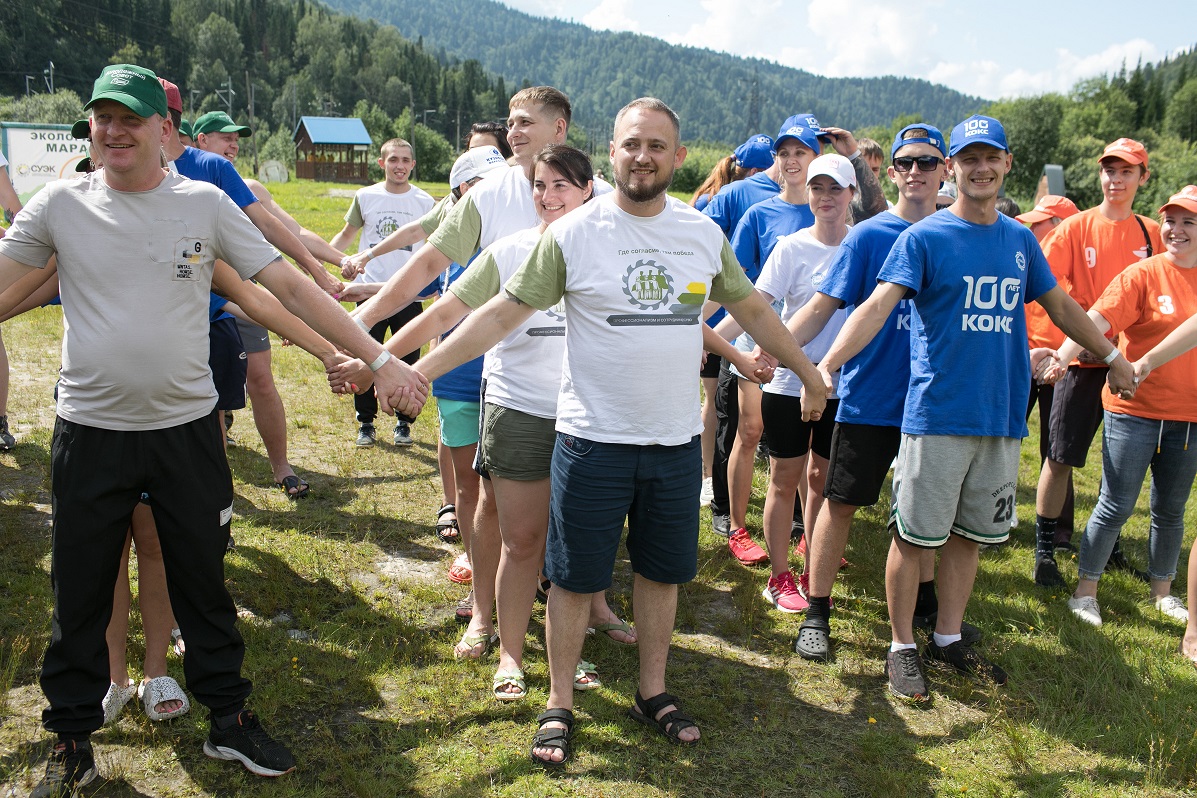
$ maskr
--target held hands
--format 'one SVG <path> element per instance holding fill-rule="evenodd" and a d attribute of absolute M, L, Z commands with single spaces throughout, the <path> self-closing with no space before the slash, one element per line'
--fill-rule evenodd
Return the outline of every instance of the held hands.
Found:
<path fill-rule="evenodd" d="M 1125 401 L 1133 398 L 1139 381 L 1136 375 L 1136 368 L 1123 356 L 1119 355 L 1109 366 L 1109 372 L 1107 378 L 1110 392 L 1117 395 Z"/>
<path fill-rule="evenodd" d="M 1066 364 L 1062 363 L 1056 351 L 1048 348 L 1035 348 L 1030 351 L 1030 359 L 1033 377 L 1038 384 L 1045 385 L 1052 385 L 1062 378 L 1066 370 Z"/>
<path fill-rule="evenodd" d="M 317 285 L 327 294 L 335 299 L 342 291 L 344 286 L 340 281 L 335 279 L 332 275 L 322 270 L 313 278 Z"/>
<path fill-rule="evenodd" d="M 366 300 L 372 295 L 366 287 L 365 283 L 347 283 L 337 298 L 342 302 L 361 302 Z"/>
<path fill-rule="evenodd" d="M 331 363 L 326 363 L 326 373 L 332 392 L 336 394 L 362 393 L 371 388 L 375 377 L 365 362 L 338 352 Z"/>
<path fill-rule="evenodd" d="M 358 274 L 364 273 L 366 265 L 370 258 L 369 249 L 344 258 L 341 263 L 342 274 L 347 280 Z"/>
<path fill-rule="evenodd" d="M 1132 364 L 1134 371 L 1134 375 L 1133 379 L 1137 387 L 1140 384 L 1147 378 L 1153 369 L 1149 356 L 1145 355 L 1144 357 Z"/>
<path fill-rule="evenodd" d="M 411 417 L 417 416 L 426 402 L 430 386 L 429 382 L 424 375 L 397 358 L 393 357 L 374 373 L 375 391 L 381 410 L 389 415 L 397 411 Z"/>
<path fill-rule="evenodd" d="M 771 381 L 778 361 L 766 353 L 762 352 L 758 346 L 750 353 L 736 351 L 736 357 L 731 364 L 750 381 L 757 384 L 765 384 Z"/>

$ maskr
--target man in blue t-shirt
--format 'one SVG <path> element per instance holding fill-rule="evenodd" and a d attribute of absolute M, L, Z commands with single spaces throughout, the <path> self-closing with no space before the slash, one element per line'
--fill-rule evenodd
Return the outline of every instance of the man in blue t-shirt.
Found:
<path fill-rule="evenodd" d="M 838 392 L 841 400 L 834 431 L 823 505 L 807 550 L 811 561 L 807 617 L 800 628 L 795 650 L 806 659 L 825 661 L 830 658 L 830 595 L 857 508 L 876 504 L 900 443 L 902 415 L 910 371 L 910 310 L 904 298 L 891 312 L 877 336 L 842 368 Z M 891 209 L 853 227 L 839 249 L 817 294 L 788 324 L 801 344 L 816 337 L 837 309 L 861 305 L 877 286 L 877 276 L 899 235 L 915 223 L 936 212 L 936 196 L 946 172 L 947 141 L 935 126 L 917 122 L 900 130 L 893 140 L 888 177 L 898 189 L 898 203 Z M 933 628 L 937 606 L 934 581 L 935 552 L 927 550 L 922 559 L 914 625 Z M 964 623 L 964 638 L 973 644 L 979 636 L 979 630 Z"/>
<path fill-rule="evenodd" d="M 924 549 L 939 549 L 941 558 L 939 606 L 933 638 L 926 649 L 928 657 L 1001 685 L 1007 674 L 962 640 L 961 624 L 977 571 L 979 545 L 1005 542 L 1014 517 L 1020 439 L 1027 434 L 1024 411 L 1032 371 L 1026 343 L 1024 302 L 1037 300 L 1060 329 L 1111 362 L 1111 387 L 1133 393 L 1133 373 L 1125 359 L 1114 361 L 1114 350 L 1079 307 L 1054 281 L 1036 240 L 1025 227 L 997 212 L 994 204 L 1013 161 L 1002 126 L 996 119 L 974 115 L 953 129 L 948 164 L 955 176 L 960 198 L 944 213 L 932 214 L 900 234 L 877 277 L 878 287 L 854 312 L 819 368 L 830 391 L 832 373 L 872 341 L 902 299 L 911 299 L 911 371 L 902 419 L 902 436 L 894 482 L 895 501 L 890 524 L 892 539 L 886 581 L 893 639 L 886 664 L 891 692 L 906 698 L 925 701 L 930 694 L 911 628 Z"/>

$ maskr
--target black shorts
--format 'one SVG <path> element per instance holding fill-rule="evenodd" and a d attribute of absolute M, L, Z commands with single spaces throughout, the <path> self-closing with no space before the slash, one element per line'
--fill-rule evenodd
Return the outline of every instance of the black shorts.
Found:
<path fill-rule="evenodd" d="M 901 441 L 901 429 L 896 427 L 843 423 L 836 423 L 832 438 L 827 477 L 823 497 L 839 503 L 858 507 L 871 506 L 879 500 L 886 476 L 898 452 Z"/>
<path fill-rule="evenodd" d="M 1048 456 L 1053 461 L 1076 468 L 1083 467 L 1094 438 L 1103 418 L 1102 396 L 1108 373 L 1108 368 L 1070 366 L 1064 376 L 1055 386 L 1049 423 L 1050 446 Z"/>
<path fill-rule="evenodd" d="M 210 352 L 209 363 L 213 379 L 218 395 L 216 410 L 237 410 L 246 407 L 246 393 L 247 357 L 241 341 L 235 318 L 222 318 L 210 323 Z"/>
<path fill-rule="evenodd" d="M 770 456 L 781 459 L 801 457 L 811 450 L 818 456 L 826 459 L 830 457 L 832 436 L 839 399 L 830 400 L 818 421 L 802 421 L 801 398 L 793 396 L 772 393 L 762 391 L 762 415 L 765 439 Z"/>
<path fill-rule="evenodd" d="M 720 356 L 712 353 L 707 353 L 706 360 L 700 370 L 700 377 L 714 379 L 718 378 L 722 359 Z"/>

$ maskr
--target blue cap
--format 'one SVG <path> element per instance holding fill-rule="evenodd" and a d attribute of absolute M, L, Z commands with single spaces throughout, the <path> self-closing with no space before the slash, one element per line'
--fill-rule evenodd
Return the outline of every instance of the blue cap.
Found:
<path fill-rule="evenodd" d="M 991 117 L 975 114 L 956 126 L 952 131 L 949 155 L 953 156 L 969 144 L 982 143 L 1009 152 L 1008 146 L 1004 129 L 999 121 Z"/>
<path fill-rule="evenodd" d="M 813 151 L 817 155 L 821 154 L 822 148 L 819 138 L 821 131 L 814 117 L 808 114 L 800 114 L 791 117 L 784 122 L 774 142 L 775 149 L 779 147 L 785 138 L 796 138 L 802 144 Z"/>
<path fill-rule="evenodd" d="M 734 150 L 734 156 L 738 167 L 748 169 L 767 169 L 773 164 L 775 152 L 772 139 L 764 134 L 756 134 Z"/>
<path fill-rule="evenodd" d="M 940 130 L 931 125 L 922 123 L 915 123 L 902 128 L 895 136 L 891 149 L 891 159 L 895 156 L 898 150 L 902 147 L 909 144 L 929 144 L 937 148 L 946 157 L 948 153 L 947 143 Z M 924 135 L 904 138 L 908 131 L 914 130 L 924 131 Z"/>
<path fill-rule="evenodd" d="M 811 128 L 816 134 L 820 142 L 831 144 L 835 140 L 828 134 L 823 133 L 821 125 L 813 114 L 805 113 L 801 113 L 792 116 L 783 123 L 783 129 L 793 126 L 801 125 Z"/>

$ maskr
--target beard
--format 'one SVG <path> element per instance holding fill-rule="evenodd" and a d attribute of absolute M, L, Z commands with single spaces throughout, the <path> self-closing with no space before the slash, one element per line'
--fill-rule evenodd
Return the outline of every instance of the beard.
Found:
<path fill-rule="evenodd" d="M 627 179 L 632 175 L 630 170 L 624 174 L 616 172 L 614 177 L 617 188 L 623 195 L 633 202 L 640 203 L 645 203 L 655 199 L 667 191 L 672 182 L 673 172 L 663 177 L 658 172 L 652 182 L 633 185 Z"/>

